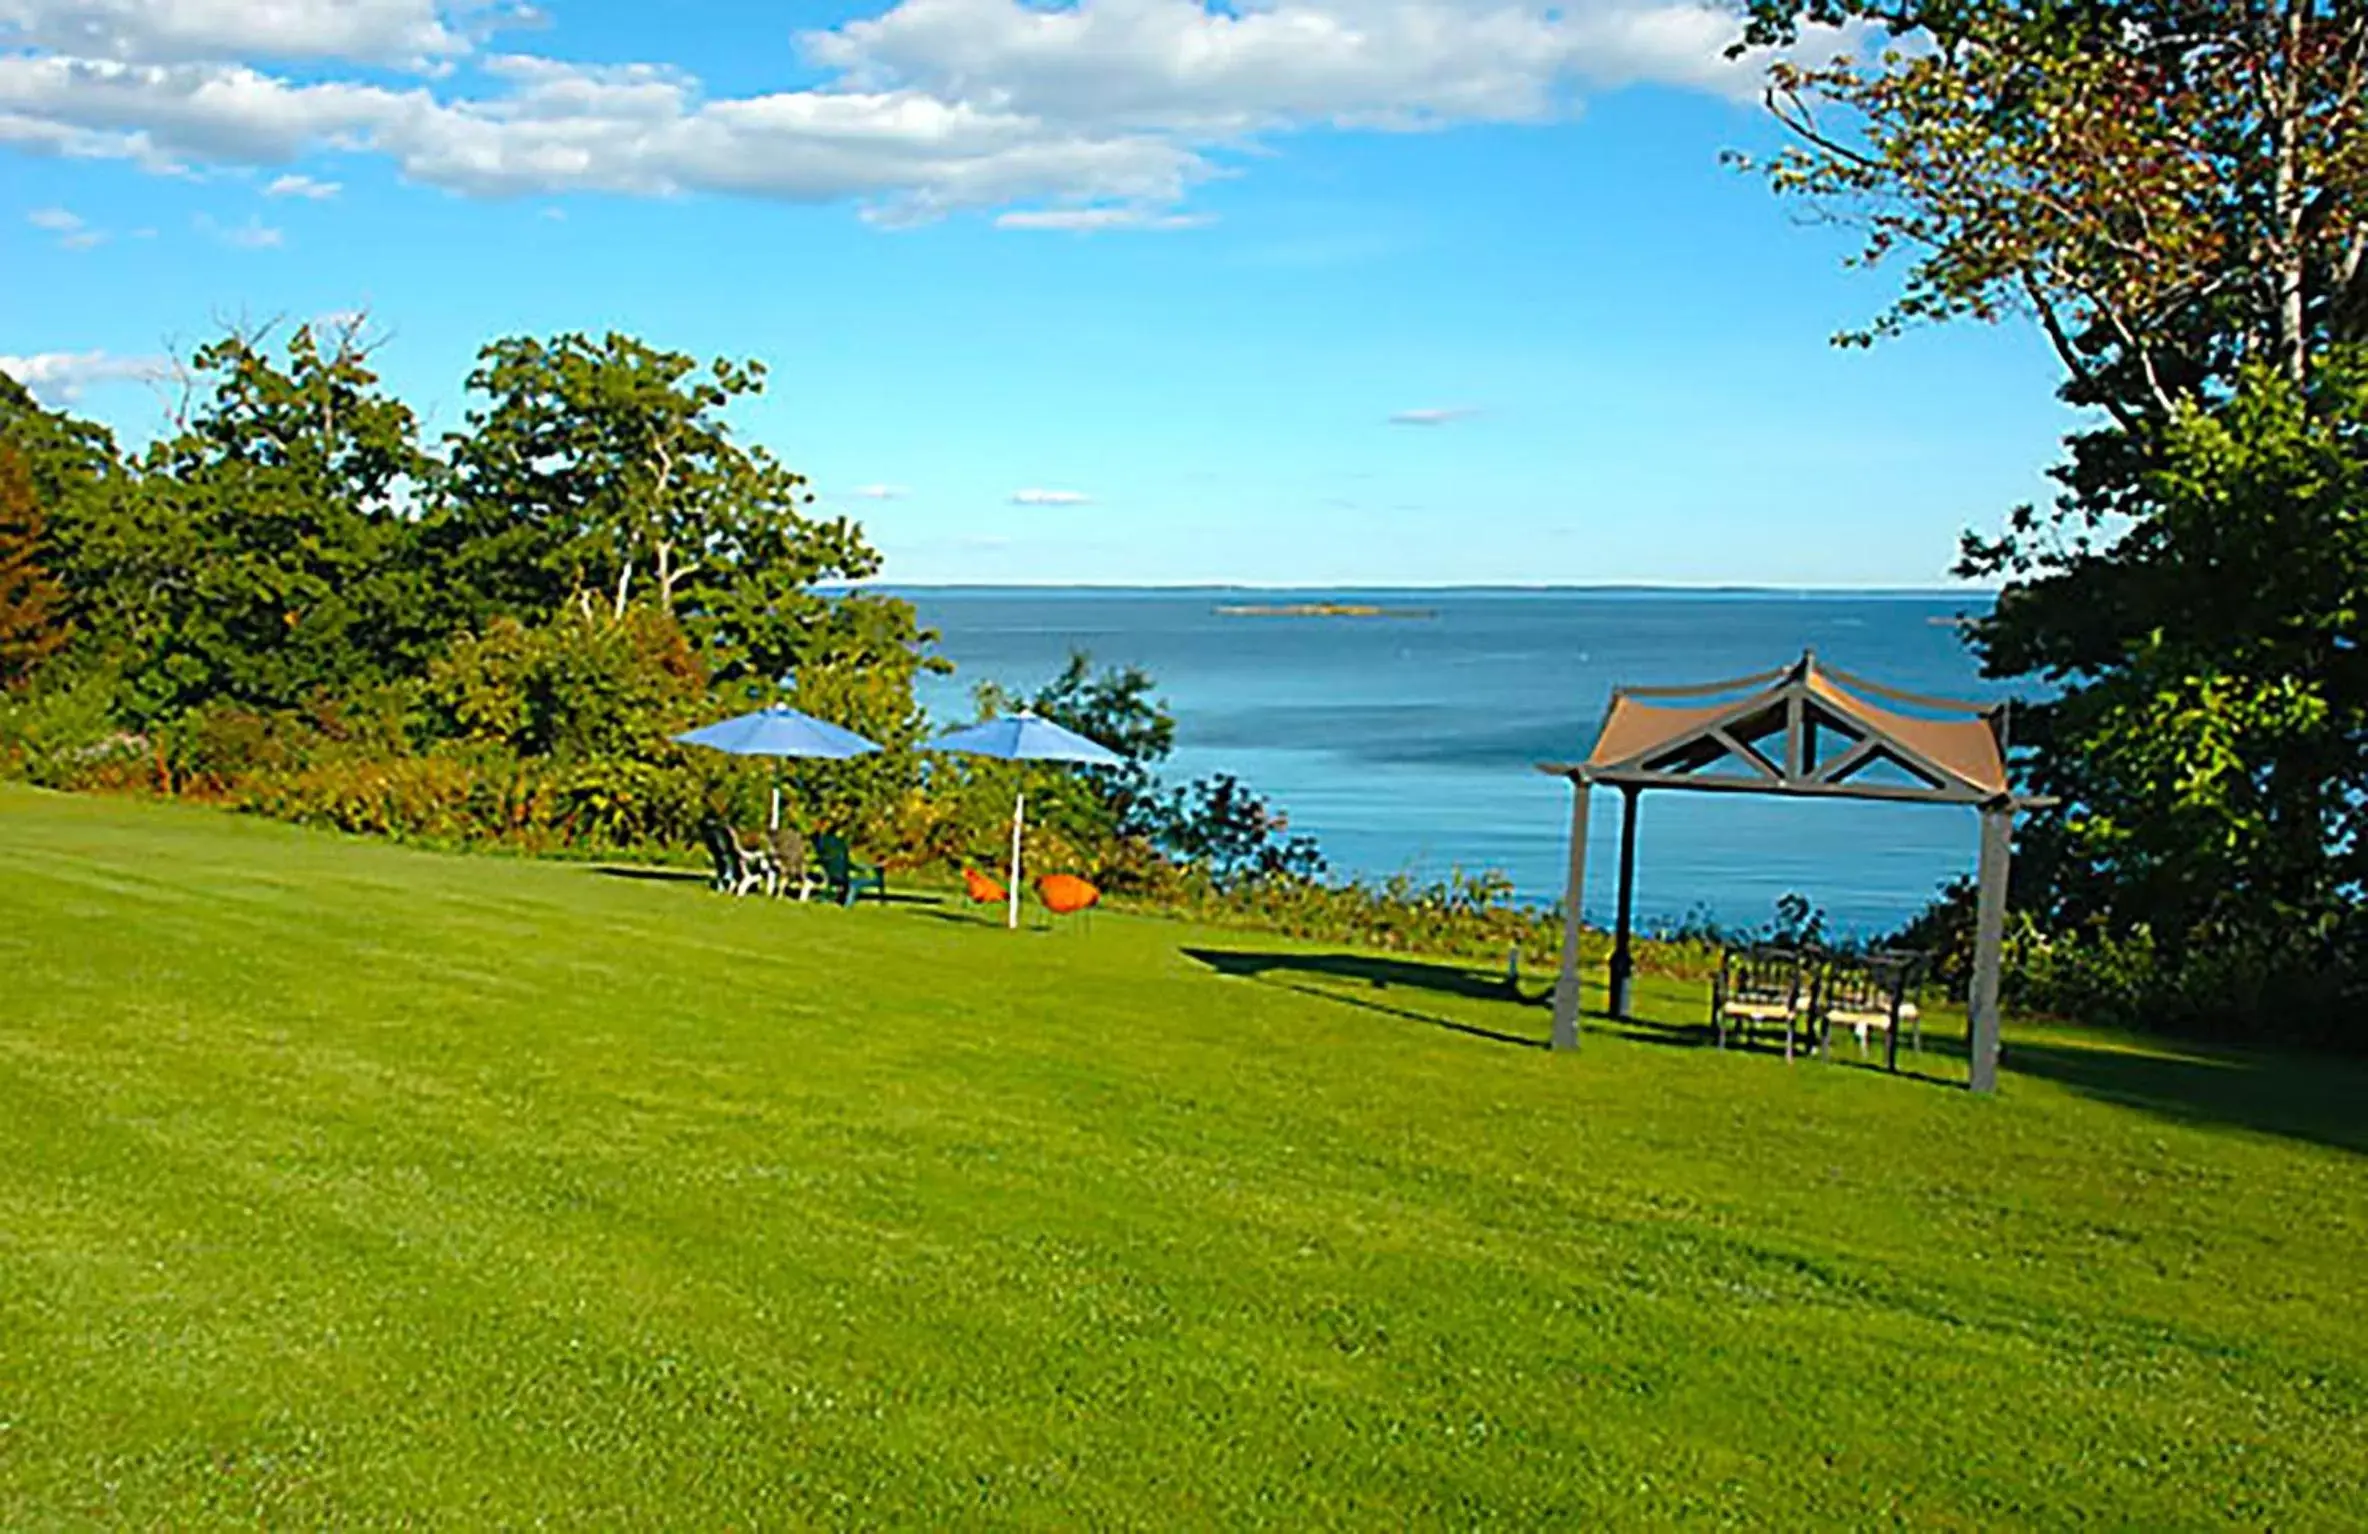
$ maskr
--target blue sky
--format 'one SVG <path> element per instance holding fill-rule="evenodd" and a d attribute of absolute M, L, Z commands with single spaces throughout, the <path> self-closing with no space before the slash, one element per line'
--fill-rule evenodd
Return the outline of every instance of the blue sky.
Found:
<path fill-rule="evenodd" d="M 1943 584 L 1959 532 L 2034 496 L 2071 416 L 2052 400 L 2055 365 L 2026 329 L 1955 327 L 1856 353 L 1827 342 L 1882 307 L 1887 279 L 1842 268 L 1846 237 L 1806 224 L 1718 154 L 1773 143 L 1746 79 L 1718 56 L 1732 25 L 1713 0 L 1331 0 L 1205 8 L 1191 0 L 1090 0 L 1057 8 L 978 0 L 803 6 L 680 0 L 665 7 L 550 0 L 538 11 L 409 0 L 0 0 L 0 364 L 136 439 L 158 421 L 153 359 L 202 340 L 219 320 L 367 309 L 390 337 L 378 357 L 391 384 L 440 428 L 459 423 L 472 353 L 497 334 L 618 328 L 671 348 L 765 359 L 773 387 L 735 418 L 869 527 L 893 582 Z"/>

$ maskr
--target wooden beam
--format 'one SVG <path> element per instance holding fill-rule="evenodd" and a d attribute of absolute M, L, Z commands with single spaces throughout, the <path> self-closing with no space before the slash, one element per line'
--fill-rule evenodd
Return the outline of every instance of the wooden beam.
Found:
<path fill-rule="evenodd" d="M 1564 905 L 1564 927 L 1560 969 L 1555 992 L 1551 1047 L 1557 1050 L 1576 1050 L 1579 1046 L 1580 992 L 1580 948 L 1591 786 L 1585 777 L 1574 772 L 1571 777 L 1573 791 Z"/>
<path fill-rule="evenodd" d="M 1673 773 L 1611 769 L 1588 769 L 1587 780 L 1598 784 L 1711 792 L 1737 792 L 1797 796 L 1977 806 L 1996 798 L 1969 787 L 1929 789 L 1880 784 L 1824 783 L 1815 780 L 1771 782 L 1755 778 L 1724 778 Z"/>
<path fill-rule="evenodd" d="M 1729 754 L 1741 758 L 1769 781 L 1776 782 L 1782 781 L 1785 775 L 1756 749 L 1737 738 L 1724 727 L 1711 729 L 1709 737 L 1725 748 Z"/>
<path fill-rule="evenodd" d="M 1632 926 L 1636 832 L 1641 788 L 1631 787 L 1623 789 L 1622 826 L 1618 860 L 1618 881 L 1614 944 L 1609 963 L 1609 1014 L 1620 1020 L 1628 1019 L 1633 969 Z"/>
<path fill-rule="evenodd" d="M 1935 776 L 1899 756 L 1889 741 L 1870 736 L 1819 773 L 1815 781 L 1830 784 L 1846 784 L 1855 773 L 1879 759 L 1888 759 L 1909 776 L 1919 779 L 1932 789 L 1944 788 L 1949 780 Z"/>
<path fill-rule="evenodd" d="M 2004 923 L 2014 810 L 2010 803 L 1983 808 L 1977 878 L 1977 913 L 1974 972 L 1968 998 L 1968 1015 L 1970 1054 L 1969 1087 L 1980 1094 L 1996 1091 L 2000 1037 L 2000 993 Z"/>
<path fill-rule="evenodd" d="M 1815 773 L 1811 781 L 1830 784 L 1846 782 L 1848 774 L 1870 759 L 1879 748 L 1879 742 L 1872 737 L 1861 737 L 1856 744 Z"/>

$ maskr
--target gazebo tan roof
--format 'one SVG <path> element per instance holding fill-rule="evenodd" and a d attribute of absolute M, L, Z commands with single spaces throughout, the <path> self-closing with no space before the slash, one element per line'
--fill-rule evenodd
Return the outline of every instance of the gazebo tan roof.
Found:
<path fill-rule="evenodd" d="M 1906 693 L 1822 665 L 1810 654 L 1790 667 L 1723 682 L 1671 688 L 1625 688 L 1615 691 L 1600 733 L 1584 762 L 1548 765 L 1547 770 L 1604 784 L 1983 804 L 2012 795 L 2005 762 L 2005 705 L 1973 704 Z M 1869 780 L 1869 770 L 1886 765 L 1896 770 L 1892 781 Z M 1647 700 L 1723 697 L 1699 704 Z"/>

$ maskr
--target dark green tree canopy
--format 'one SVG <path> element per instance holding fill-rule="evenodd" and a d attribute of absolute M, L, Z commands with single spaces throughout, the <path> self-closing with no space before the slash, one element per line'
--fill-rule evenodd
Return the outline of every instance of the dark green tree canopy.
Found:
<path fill-rule="evenodd" d="M 314 695 L 376 685 L 415 669 L 433 641 L 429 581 L 415 554 L 414 496 L 431 475 L 411 410 L 380 388 L 358 320 L 326 334 L 301 325 L 276 349 L 268 331 L 231 335 L 197 350 L 188 367 L 189 400 L 172 431 L 151 445 L 139 462 L 138 514 L 110 532 L 109 544 L 135 559 L 145 591 L 138 669 L 148 707 L 182 707 L 220 698 L 266 707 L 294 707 Z"/>

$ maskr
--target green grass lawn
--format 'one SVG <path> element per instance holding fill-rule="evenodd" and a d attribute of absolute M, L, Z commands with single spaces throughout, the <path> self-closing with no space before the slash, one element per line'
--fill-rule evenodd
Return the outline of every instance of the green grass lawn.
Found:
<path fill-rule="evenodd" d="M 208 812 L 0 788 L 0 1526 L 294 1522 L 1129 1525 L 1537 1522 L 2358 1527 L 2368 1499 L 2368 1103 L 2357 1068 L 2012 1027 L 2000 1096 L 1961 1092 L 1962 1060 L 1934 1050 L 1926 1077 L 1704 1049 L 1677 1027 L 1595 1025 L 1576 1057 L 1541 1050 L 1549 1018 L 1473 973 L 1118 915 L 1016 936 L 933 900 L 851 910 L 723 899 L 688 881 L 356 842 Z M 1647 1011 L 1691 1023 L 1699 996 L 1647 986 Z"/>

